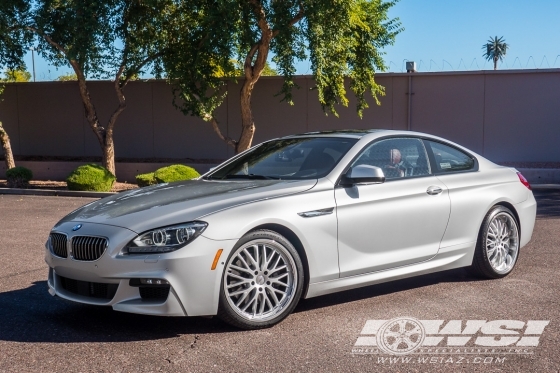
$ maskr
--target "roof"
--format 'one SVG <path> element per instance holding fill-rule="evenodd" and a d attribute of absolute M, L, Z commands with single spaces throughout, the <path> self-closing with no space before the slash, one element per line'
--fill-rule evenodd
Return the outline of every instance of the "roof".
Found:
<path fill-rule="evenodd" d="M 345 137 L 360 138 L 368 134 L 379 132 L 388 131 L 383 129 L 343 129 L 339 130 L 333 130 L 317 131 L 291 135 L 286 137 L 314 136 L 337 137 L 341 136 Z"/>

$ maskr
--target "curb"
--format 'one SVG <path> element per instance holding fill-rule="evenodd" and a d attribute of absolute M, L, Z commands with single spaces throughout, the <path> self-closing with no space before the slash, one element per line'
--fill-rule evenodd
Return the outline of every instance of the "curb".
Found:
<path fill-rule="evenodd" d="M 116 194 L 118 193 L 113 192 L 97 192 L 81 191 L 59 190 L 33 189 L 7 188 L 0 188 L 0 194 L 13 195 L 24 195 L 47 196 L 55 196 L 78 197 L 102 198 Z"/>
<path fill-rule="evenodd" d="M 556 190 L 560 190 L 560 184 L 531 184 L 531 188 L 534 190 Z"/>

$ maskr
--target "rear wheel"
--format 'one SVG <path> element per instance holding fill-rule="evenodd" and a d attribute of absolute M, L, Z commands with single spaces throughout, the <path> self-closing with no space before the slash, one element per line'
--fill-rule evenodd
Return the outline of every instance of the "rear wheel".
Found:
<path fill-rule="evenodd" d="M 218 315 L 222 320 L 234 326 L 245 329 L 257 329 L 269 327 L 281 321 L 295 308 L 301 296 L 304 279 L 303 266 L 297 251 L 289 241 L 278 233 L 267 230 L 257 230 L 246 235 L 239 241 L 228 258 L 223 274 Z"/>
<path fill-rule="evenodd" d="M 478 238 L 472 265 L 469 269 L 475 274 L 487 278 L 501 278 L 507 276 L 513 269 L 517 261 L 519 253 L 519 229 L 517 221 L 511 210 L 503 206 L 494 206 L 487 214 L 480 230 Z"/>

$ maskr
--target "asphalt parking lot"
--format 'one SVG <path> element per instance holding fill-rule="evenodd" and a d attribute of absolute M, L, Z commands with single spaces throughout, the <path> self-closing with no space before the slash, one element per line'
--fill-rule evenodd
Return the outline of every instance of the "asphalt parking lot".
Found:
<path fill-rule="evenodd" d="M 91 200 L 86 198 L 0 195 L 0 366 L 0 372 L 275 372 L 361 372 L 368 371 L 425 372 L 429 371 L 548 372 L 560 371 L 560 201 L 560 190 L 535 192 L 539 202 L 538 217 L 532 240 L 522 251 L 515 272 L 502 280 L 482 281 L 472 277 L 463 270 L 448 271 L 301 301 L 294 313 L 276 327 L 259 331 L 239 331 L 224 324 L 217 319 L 152 317 L 116 312 L 109 308 L 79 305 L 53 298 L 47 292 L 47 267 L 44 261 L 44 243 L 50 229 L 60 217 Z M 493 360 L 497 355 L 481 354 L 478 361 L 471 355 L 464 355 L 461 361 L 458 355 L 426 355 L 437 359 L 411 362 L 381 360 L 379 355 L 352 354 L 352 349 L 367 320 L 385 320 L 406 315 L 421 320 L 550 320 L 532 353 L 499 355 L 500 361 Z"/>

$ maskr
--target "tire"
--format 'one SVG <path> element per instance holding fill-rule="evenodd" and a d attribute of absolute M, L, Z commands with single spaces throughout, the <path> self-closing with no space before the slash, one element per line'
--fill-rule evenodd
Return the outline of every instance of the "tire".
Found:
<path fill-rule="evenodd" d="M 519 255 L 519 244 L 520 240 L 519 229 L 519 225 L 513 213 L 507 207 L 497 205 L 493 207 L 487 214 L 480 229 L 478 237 L 473 260 L 473 264 L 468 268 L 469 272 L 480 277 L 491 279 L 503 278 L 513 271 Z"/>
<path fill-rule="evenodd" d="M 296 306 L 301 296 L 304 282 L 304 271 L 302 262 L 294 246 L 283 236 L 273 231 L 267 230 L 258 230 L 248 233 L 238 241 L 227 260 L 222 277 L 219 302 L 218 317 L 225 322 L 233 326 L 243 329 L 260 329 L 270 327 L 280 322 L 291 313 Z"/>

